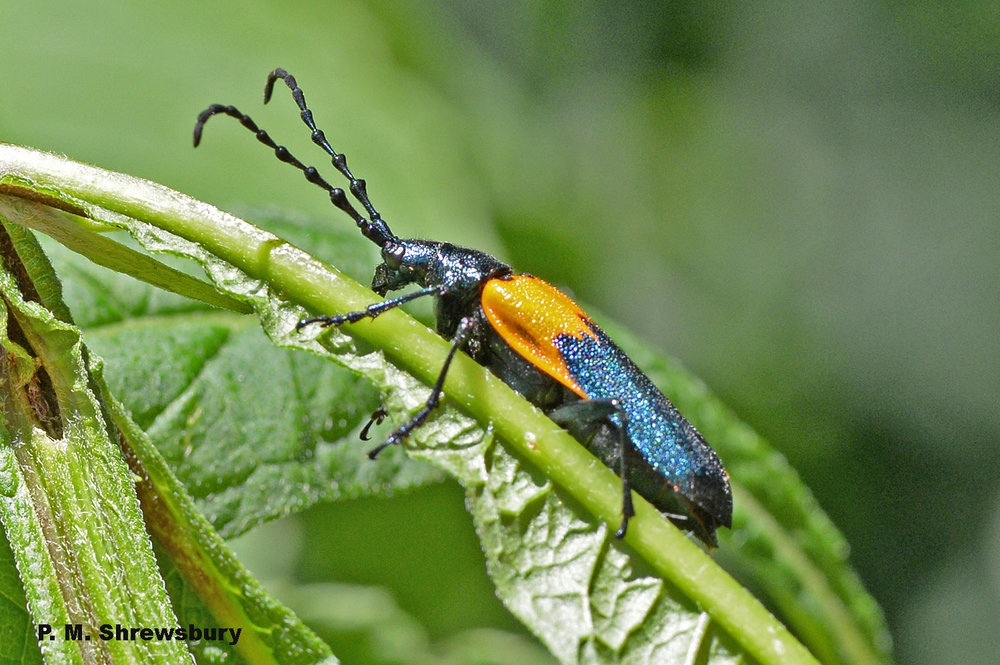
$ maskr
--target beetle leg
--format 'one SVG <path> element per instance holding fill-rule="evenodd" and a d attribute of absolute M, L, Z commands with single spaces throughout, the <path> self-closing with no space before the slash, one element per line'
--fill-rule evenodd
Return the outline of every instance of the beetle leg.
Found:
<path fill-rule="evenodd" d="M 622 509 L 622 521 L 614 536 L 619 539 L 624 538 L 630 518 L 635 515 L 631 489 L 631 475 L 628 463 L 627 416 L 618 399 L 585 399 L 560 406 L 549 413 L 549 417 L 558 424 L 576 429 L 582 426 L 584 431 L 591 430 L 599 424 L 608 423 L 617 431 L 619 443 L 619 474 L 622 479 L 623 490 Z M 612 420 L 610 416 L 617 416 L 617 420 Z M 584 438 L 588 437 L 584 432 Z"/>
<path fill-rule="evenodd" d="M 384 404 L 378 407 L 371 415 L 368 423 L 364 427 L 359 434 L 359 439 L 366 441 L 370 439 L 369 431 L 372 426 L 381 424 L 387 415 L 387 411 Z"/>
<path fill-rule="evenodd" d="M 464 317 L 460 322 L 451 347 L 437 379 L 423 407 L 407 422 L 390 434 L 386 441 L 370 451 L 368 455 L 370 459 L 374 459 L 383 450 L 391 445 L 399 443 L 408 437 L 413 431 L 424 423 L 435 408 L 439 405 L 445 379 L 452 360 L 459 349 L 465 342 L 467 337 L 475 328 L 475 320 L 471 317 Z"/>
<path fill-rule="evenodd" d="M 296 325 L 296 330 L 300 330 L 307 325 L 317 323 L 324 327 L 338 327 L 346 323 L 354 323 L 365 318 L 374 318 L 388 310 L 393 309 L 415 299 L 425 296 L 435 296 L 442 295 L 447 288 L 443 285 L 428 287 L 394 298 L 375 303 L 362 310 L 331 316 L 319 316 L 301 320 Z"/>

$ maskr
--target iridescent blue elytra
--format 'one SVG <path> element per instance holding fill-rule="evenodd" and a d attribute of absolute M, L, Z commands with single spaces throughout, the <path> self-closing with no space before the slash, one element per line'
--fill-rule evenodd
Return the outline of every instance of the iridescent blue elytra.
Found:
<path fill-rule="evenodd" d="M 331 157 L 333 166 L 348 180 L 350 193 L 366 212 L 358 212 L 341 187 L 335 187 L 277 143 L 248 116 L 232 106 L 213 104 L 199 115 L 194 131 L 195 147 L 199 144 L 205 122 L 217 113 L 234 117 L 281 160 L 301 170 L 308 181 L 326 190 L 333 204 L 352 218 L 364 236 L 381 248 L 382 263 L 376 266 L 371 288 L 380 295 L 415 284 L 418 290 L 373 304 L 361 311 L 301 320 L 296 327 L 352 324 L 428 295 L 435 299 L 436 330 L 453 343 L 425 405 L 368 455 L 373 458 L 388 445 L 400 442 L 424 422 L 438 405 L 452 359 L 460 348 L 548 414 L 623 478 L 622 522 L 615 536 L 624 538 L 633 509 L 631 489 L 635 489 L 677 525 L 693 533 L 714 547 L 717 527 L 731 527 L 732 499 L 728 476 L 719 458 L 697 431 L 642 372 L 568 296 L 536 277 L 514 272 L 511 267 L 486 253 L 441 242 L 397 237 L 370 202 L 364 180 L 354 177 L 343 154 L 337 153 L 317 127 L 295 78 L 279 67 L 267 77 L 264 99 L 267 103 L 279 78 L 288 86 L 315 143 Z M 364 439 L 372 423 L 380 422 L 386 413 L 380 406 L 361 434 Z"/>
<path fill-rule="evenodd" d="M 677 410 L 653 383 L 607 335 L 592 322 L 587 322 L 596 337 L 558 336 L 555 341 L 571 374 L 591 400 L 613 399 L 618 401 L 626 420 L 625 431 L 630 444 L 625 451 L 634 458 L 628 463 L 632 487 L 660 510 L 674 517 L 708 544 L 715 544 L 714 530 L 719 526 L 731 527 L 732 500 L 728 477 L 718 456 L 701 435 Z M 614 435 L 598 433 L 587 445 L 612 469 L 620 464 L 620 450 Z M 613 413 L 610 418 L 616 426 L 621 426 L 620 417 Z M 689 514 L 694 520 L 684 520 Z"/>

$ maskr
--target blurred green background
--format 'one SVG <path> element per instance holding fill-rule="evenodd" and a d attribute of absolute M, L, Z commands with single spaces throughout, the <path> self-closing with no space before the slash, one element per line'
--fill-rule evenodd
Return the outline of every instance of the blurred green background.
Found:
<path fill-rule="evenodd" d="M 695 2 L 425 2 L 416 1 L 84 3 L 7 0 L 0 18 L 0 140 L 61 152 L 82 161 L 148 178 L 234 211 L 277 206 L 341 225 L 324 198 L 235 126 L 212 125 L 197 153 L 190 146 L 196 113 L 213 101 L 236 104 L 307 160 L 322 163 L 286 94 L 262 109 L 260 97 L 266 72 L 281 65 L 297 76 L 318 119 L 398 233 L 451 240 L 482 248 L 565 287 L 681 360 L 789 457 L 852 545 L 851 559 L 888 614 L 900 663 L 995 663 L 1000 647 L 1000 422 L 997 417 L 1000 388 L 1000 23 L 994 2 L 781 2 L 721 5 Z M 433 594 L 460 567 L 472 579 L 483 576 L 457 488 L 445 484 L 404 498 L 317 509 L 274 525 L 257 553 L 295 561 L 287 577 L 309 582 L 330 579 L 387 586 L 436 640 L 455 628 L 495 623 L 510 628 L 484 580 Z M 443 579 L 412 572 L 438 568 Z"/>

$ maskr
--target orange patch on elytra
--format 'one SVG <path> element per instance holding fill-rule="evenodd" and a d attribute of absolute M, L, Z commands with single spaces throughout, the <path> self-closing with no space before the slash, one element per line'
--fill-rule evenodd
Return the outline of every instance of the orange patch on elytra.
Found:
<path fill-rule="evenodd" d="M 555 345 L 556 336 L 569 335 L 579 338 L 596 336 L 589 326 L 590 319 L 569 297 L 542 280 L 526 275 L 515 275 L 508 279 L 493 279 L 484 284 L 481 299 L 483 309 L 491 325 L 506 342 L 533 365 L 582 397 L 588 397 L 571 375 L 559 349 Z"/>

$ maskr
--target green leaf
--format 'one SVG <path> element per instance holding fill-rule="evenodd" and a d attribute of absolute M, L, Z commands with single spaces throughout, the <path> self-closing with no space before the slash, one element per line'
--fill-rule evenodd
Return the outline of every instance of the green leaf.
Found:
<path fill-rule="evenodd" d="M 96 636 L 96 626 L 105 623 L 140 628 L 221 626 L 241 631 L 229 641 L 193 640 L 193 652 L 204 662 L 241 662 L 291 664 L 337 662 L 327 647 L 289 611 L 271 599 L 229 551 L 170 472 L 159 453 L 104 384 L 102 362 L 87 352 L 75 327 L 55 319 L 37 303 L 22 301 L 19 289 L 38 297 L 33 280 L 44 276 L 48 266 L 30 233 L 5 221 L 10 234 L 4 264 L 21 269 L 0 274 L 2 293 L 14 321 L 2 328 L 15 331 L 17 336 L 0 338 L 6 350 L 5 393 L 5 435 L 1 461 L 3 496 L 0 514 L 18 566 L 34 623 L 47 623 L 59 630 L 64 624 L 83 623 L 83 633 Z M 73 641 L 59 637 L 41 643 L 48 662 L 87 662 L 100 658 L 120 662 L 180 663 L 189 661 L 183 641 L 88 640 Z M 146 527 L 169 558 L 162 563 L 170 583 L 176 619 L 154 562 Z M 3 626 L 25 626 L 26 615 L 12 613 Z M 11 582 L 11 598 L 17 598 L 22 587 Z M 15 338 L 39 355 L 36 361 Z M 64 441 L 53 441 L 51 431 L 64 435 Z M 54 300 L 59 292 L 51 289 L 44 297 Z M 87 441 L 75 433 L 81 429 L 91 437 Z M 117 484 L 102 479 L 110 474 Z M 74 369 L 74 379 L 64 375 Z"/>
<path fill-rule="evenodd" d="M 628 662 L 646 659 L 709 657 L 718 663 L 747 654 L 760 662 L 813 662 L 808 653 L 739 586 L 643 501 L 625 544 L 610 539 L 606 524 L 617 522 L 619 502 L 617 479 L 573 440 L 476 364 L 459 356 L 445 386 L 450 401 L 492 427 L 486 437 L 469 420 L 448 408 L 413 438 L 414 455 L 427 458 L 456 476 L 465 486 L 491 571 L 505 602 L 563 662 L 592 662 L 613 657 Z M 425 394 L 399 367 L 429 384 L 436 377 L 447 345 L 396 310 L 350 329 L 352 338 L 336 330 L 317 338 L 293 330 L 304 311 L 293 303 L 323 312 L 356 310 L 371 301 L 372 294 L 276 238 L 220 212 L 149 183 L 76 165 L 84 174 L 51 156 L 16 154 L 9 148 L 10 160 L 19 162 L 10 181 L 56 196 L 106 223 L 116 215 L 135 216 L 141 222 L 118 218 L 147 248 L 187 255 L 201 263 L 220 289 L 255 306 L 271 339 L 286 346 L 329 355 L 367 377 L 388 393 L 387 402 L 395 414 L 417 407 Z M 764 562 L 753 549 L 763 543 L 776 548 L 779 564 L 770 566 L 772 597 L 782 607 L 782 585 L 820 591 L 821 602 L 807 612 L 804 634 L 823 625 L 824 612 L 834 619 L 825 635 L 827 645 L 882 660 L 878 614 L 865 614 L 866 597 L 843 562 L 843 550 L 833 530 L 784 463 L 684 374 L 666 364 L 665 375 L 675 375 L 669 394 L 714 443 L 733 472 L 738 497 L 735 536 L 748 544 L 748 557 L 738 547 L 722 554 L 747 571 Z M 756 464 L 782 475 L 745 484 L 735 469 Z M 802 548 L 786 529 L 810 529 Z M 359 354 L 361 339 L 382 351 Z M 741 508 L 739 502 L 766 508 L 763 514 Z M 790 620 L 802 619 L 786 601 Z M 778 532 L 767 538 L 764 528 L 778 525 Z"/>
<path fill-rule="evenodd" d="M 127 411 L 111 394 L 104 381 L 101 363 L 93 362 L 91 371 L 112 420 L 120 432 L 121 442 L 131 469 L 139 480 L 136 486 L 146 525 L 157 544 L 168 556 L 169 565 L 164 563 L 165 576 L 172 581 L 171 594 L 182 625 L 231 627 L 241 629 L 240 637 L 231 644 L 246 663 L 293 665 L 312 663 L 334 665 L 338 662 L 327 647 L 290 611 L 273 600 L 234 556 L 196 507 L 147 436 L 131 419 Z M 209 662 L 218 655 L 218 645 L 197 644 L 194 651 Z"/>
<path fill-rule="evenodd" d="M 0 642 L 5 646 L 0 652 L 0 662 L 4 665 L 30 665 L 41 664 L 41 653 L 37 645 L 33 621 L 27 610 L 27 603 L 17 570 L 14 556 L 6 537 L 0 539 Z"/>
<path fill-rule="evenodd" d="M 42 303 L 57 298 L 47 266 L 28 231 L 5 222 L 0 244 L 4 249 L 0 286 L 5 305 L 0 311 L 0 343 L 3 347 L 3 429 L 0 444 L 0 516 L 17 567 L 33 623 L 53 626 L 55 634 L 39 643 L 47 662 L 179 663 L 188 657 L 184 643 L 175 641 L 97 640 L 99 626 L 107 623 L 138 627 L 175 625 L 176 621 L 158 571 L 133 488 L 133 479 L 118 450 L 90 384 L 85 351 L 75 327 L 55 317 Z M 68 624 L 79 624 L 92 639 L 69 640 L 58 634 Z M 25 624 L 14 616 L 5 625 L 21 633 Z M 21 635 L 11 635 L 13 644 L 21 640 Z"/>

